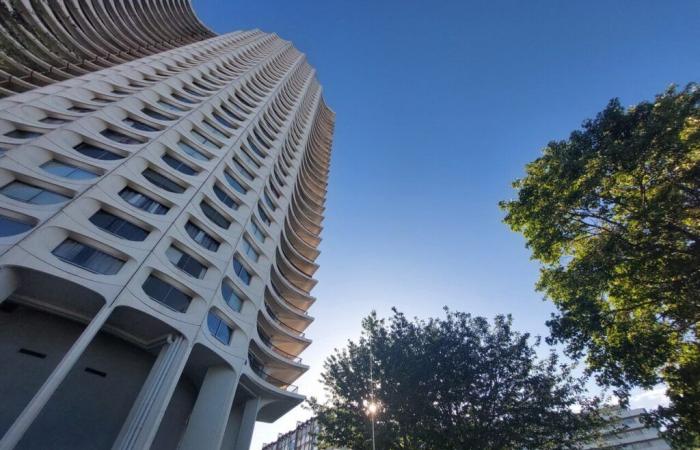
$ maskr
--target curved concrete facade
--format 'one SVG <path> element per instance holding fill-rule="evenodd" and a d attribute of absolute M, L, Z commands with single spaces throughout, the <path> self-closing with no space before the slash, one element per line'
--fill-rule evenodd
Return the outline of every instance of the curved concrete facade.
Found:
<path fill-rule="evenodd" d="M 310 343 L 303 332 L 313 319 L 306 312 L 315 300 L 311 294 L 321 232 L 335 114 L 325 105 L 315 73 L 301 53 L 280 37 L 255 30 L 214 36 L 197 21 L 187 2 L 158 0 L 81 2 L 65 0 L 52 12 L 79 5 L 110 17 L 130 17 L 134 25 L 112 25 L 136 40 L 164 36 L 144 14 L 175 14 L 178 26 L 192 31 L 154 54 L 138 53 L 95 70 L 0 99 L 0 368 L 0 393 L 4 406 L 0 416 L 0 449 L 86 448 L 145 449 L 248 449 L 255 421 L 274 421 L 303 400 L 292 383 L 307 370 L 299 355 Z M 38 12 L 46 1 L 2 1 L 3 7 L 27 11 Z"/>
<path fill-rule="evenodd" d="M 213 33 L 197 19 L 188 0 L 0 0 L 0 95 L 9 95 L 49 84 L 212 37 Z"/>

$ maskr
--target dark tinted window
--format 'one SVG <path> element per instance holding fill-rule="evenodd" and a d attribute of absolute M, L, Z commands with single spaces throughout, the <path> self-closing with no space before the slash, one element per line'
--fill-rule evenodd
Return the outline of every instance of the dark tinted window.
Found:
<path fill-rule="evenodd" d="M 142 286 L 144 292 L 156 301 L 176 311 L 182 312 L 186 311 L 193 297 L 191 297 L 168 283 L 153 275 L 150 275 Z"/>
<path fill-rule="evenodd" d="M 162 155 L 162 160 L 166 162 L 169 166 L 185 174 L 189 175 L 193 175 L 197 173 L 196 170 L 191 167 L 183 162 L 167 154 Z"/>
<path fill-rule="evenodd" d="M 62 260 L 81 267 L 91 272 L 108 275 L 116 274 L 124 264 L 124 261 L 87 245 L 68 238 L 61 244 L 53 250 L 53 254 Z"/>
<path fill-rule="evenodd" d="M 185 227 L 186 231 L 191 238 L 205 248 L 212 251 L 217 251 L 219 246 L 219 242 L 210 235 L 197 226 L 192 223 L 193 222 L 188 222 Z"/>
<path fill-rule="evenodd" d="M 170 192 L 177 193 L 181 193 L 185 191 L 185 188 L 176 183 L 165 176 L 147 167 L 141 174 L 152 183 L 157 186 L 161 188 Z"/>
<path fill-rule="evenodd" d="M 27 231 L 33 227 L 33 225 L 16 219 L 0 215 L 0 237 L 10 236 L 22 233 Z"/>
<path fill-rule="evenodd" d="M 166 214 L 170 209 L 153 199 L 129 187 L 125 187 L 119 194 L 123 199 L 133 206 L 150 213 L 161 215 Z"/>
<path fill-rule="evenodd" d="M 213 222 L 219 226 L 225 229 L 229 229 L 231 222 L 227 219 L 208 203 L 203 201 L 200 206 L 204 214 Z"/>
<path fill-rule="evenodd" d="M 75 150 L 84 155 L 93 158 L 101 160 L 112 160 L 123 159 L 124 157 L 108 150 L 83 142 L 74 147 Z"/>
<path fill-rule="evenodd" d="M 88 220 L 99 228 L 122 238 L 134 241 L 143 241 L 149 233 L 148 231 L 108 212 L 103 210 L 99 210 Z"/>

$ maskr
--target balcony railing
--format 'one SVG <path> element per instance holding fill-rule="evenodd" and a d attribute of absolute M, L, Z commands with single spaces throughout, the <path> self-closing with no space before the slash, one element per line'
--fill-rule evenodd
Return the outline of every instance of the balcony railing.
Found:
<path fill-rule="evenodd" d="M 293 355 L 281 349 L 272 343 L 271 339 L 262 329 L 258 324 L 258 332 L 261 339 L 265 344 L 267 346 L 276 353 L 283 357 L 292 361 L 295 363 L 301 363 L 302 360 L 301 357 Z"/>
<path fill-rule="evenodd" d="M 304 332 L 303 332 L 292 327 L 283 322 L 273 311 L 266 301 L 265 304 L 265 308 L 269 316 L 279 325 L 286 330 L 299 337 L 304 337 Z"/>
<path fill-rule="evenodd" d="M 250 352 L 249 352 L 248 356 L 251 368 L 259 377 L 267 382 L 276 386 L 281 389 L 285 390 L 289 392 L 298 392 L 298 386 L 283 381 L 278 379 L 273 376 L 265 369 L 264 365 L 257 356 Z"/>
<path fill-rule="evenodd" d="M 275 294 L 291 309 L 300 314 L 306 316 L 307 312 L 289 302 L 280 292 L 273 282 L 270 282 L 270 285 Z"/>

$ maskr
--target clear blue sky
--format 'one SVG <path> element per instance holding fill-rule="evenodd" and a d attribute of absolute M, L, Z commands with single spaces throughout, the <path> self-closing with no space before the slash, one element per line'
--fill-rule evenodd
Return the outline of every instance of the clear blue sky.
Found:
<path fill-rule="evenodd" d="M 486 316 L 512 312 L 517 329 L 546 335 L 545 321 L 552 309 L 533 288 L 538 272 L 521 238 L 502 224 L 498 201 L 514 196 L 510 184 L 550 139 L 561 139 L 606 105 L 610 98 L 619 97 L 628 106 L 664 90 L 671 83 L 683 84 L 698 79 L 700 61 L 698 57 L 700 1 L 617 0 L 573 1 L 549 0 L 416 1 L 404 0 L 230 1 L 192 0 L 201 19 L 217 32 L 258 28 L 294 42 L 316 68 L 328 103 L 337 114 L 331 174 L 316 296 L 318 300 L 310 312 L 317 319 L 307 333 L 315 342 L 302 356 L 313 367 L 300 381 L 302 393 L 316 393 L 323 358 L 359 332 L 361 318 L 374 308 L 385 316 L 394 304 L 411 316 L 440 315 L 442 306 Z M 258 424 L 253 449 L 291 427 L 309 412 L 295 410 L 272 426 Z"/>

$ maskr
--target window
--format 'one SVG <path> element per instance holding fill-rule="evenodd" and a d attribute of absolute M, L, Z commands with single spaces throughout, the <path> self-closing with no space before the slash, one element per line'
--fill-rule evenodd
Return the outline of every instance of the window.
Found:
<path fill-rule="evenodd" d="M 259 163 L 252 159 L 252 158 L 249 154 L 244 147 L 241 147 L 242 152 L 240 154 L 246 162 L 259 169 L 261 166 Z"/>
<path fill-rule="evenodd" d="M 141 111 L 145 114 L 149 116 L 158 120 L 167 121 L 175 120 L 159 112 L 149 108 L 143 108 Z"/>
<path fill-rule="evenodd" d="M 187 143 L 183 141 L 178 141 L 178 147 L 187 154 L 194 158 L 200 160 L 207 161 L 211 159 Z"/>
<path fill-rule="evenodd" d="M 234 272 L 244 284 L 249 285 L 252 278 L 252 276 L 249 272 L 238 259 L 237 257 L 234 257 L 233 262 L 233 266 Z"/>
<path fill-rule="evenodd" d="M 222 202 L 227 206 L 235 210 L 239 208 L 239 203 L 230 196 L 222 189 L 218 185 L 214 185 L 213 190 L 218 199 Z"/>
<path fill-rule="evenodd" d="M 123 159 L 123 156 L 119 155 L 115 153 L 88 143 L 83 142 L 73 147 L 73 148 L 80 153 L 86 156 L 100 160 L 112 160 Z"/>
<path fill-rule="evenodd" d="M 161 188 L 170 192 L 177 193 L 181 193 L 185 191 L 185 188 L 176 183 L 163 175 L 147 167 L 141 174 L 152 183 L 157 186 Z"/>
<path fill-rule="evenodd" d="M 45 171 L 54 175 L 70 179 L 79 180 L 91 179 L 97 177 L 98 174 L 78 167 L 73 165 L 56 160 L 52 160 L 45 163 L 40 166 Z"/>
<path fill-rule="evenodd" d="M 94 215 L 90 217 L 89 221 L 99 228 L 109 233 L 128 240 L 135 241 L 143 241 L 149 233 L 148 231 L 128 221 L 103 210 L 99 210 Z"/>
<path fill-rule="evenodd" d="M 13 181 L 8 184 L 0 188 L 0 192 L 4 195 L 15 200 L 27 203 L 39 205 L 53 204 L 67 201 L 70 197 L 32 185 L 19 181 Z"/>
<path fill-rule="evenodd" d="M 251 232 L 259 242 L 264 243 L 266 238 L 265 234 L 259 228 L 256 223 L 252 222 L 250 224 L 250 228 Z"/>
<path fill-rule="evenodd" d="M 187 111 L 187 109 L 179 107 L 168 102 L 167 102 L 160 100 L 157 103 L 158 105 L 163 107 L 167 110 L 175 112 L 183 112 Z"/>
<path fill-rule="evenodd" d="M 245 119 L 234 112 L 230 110 L 230 109 L 223 105 L 220 105 L 221 109 L 228 115 L 233 118 L 241 122 L 245 121 Z"/>
<path fill-rule="evenodd" d="M 266 154 L 262 152 L 259 148 L 254 142 L 250 136 L 249 136 L 247 140 L 252 150 L 259 156 L 264 159 L 266 156 Z"/>
<path fill-rule="evenodd" d="M 131 145 L 142 144 L 144 141 L 132 137 L 117 131 L 113 130 L 108 127 L 100 132 L 101 135 L 116 142 L 123 144 L 127 144 Z"/>
<path fill-rule="evenodd" d="M 236 312 L 240 312 L 242 308 L 243 301 L 241 297 L 236 292 L 228 281 L 224 281 L 221 286 L 221 291 L 224 301 Z"/>
<path fill-rule="evenodd" d="M 232 329 L 218 316 L 214 313 L 210 311 L 207 318 L 207 322 L 209 330 L 214 337 L 221 342 L 227 346 L 230 342 L 232 333 Z"/>
<path fill-rule="evenodd" d="M 204 94 L 202 94 L 186 86 L 183 86 L 183 91 L 191 95 L 197 96 L 200 97 L 204 97 Z M 176 93 L 175 95 L 177 95 Z"/>
<path fill-rule="evenodd" d="M 33 226 L 32 224 L 21 221 L 17 219 L 8 217 L 0 214 L 0 237 L 4 237 L 16 235 L 30 230 Z"/>
<path fill-rule="evenodd" d="M 227 219 L 208 203 L 203 201 L 200 206 L 204 214 L 213 222 L 217 225 L 225 229 L 229 228 L 232 222 Z"/>
<path fill-rule="evenodd" d="M 189 104 L 193 104 L 196 103 L 195 101 L 185 97 L 181 95 L 176 93 L 172 93 L 171 96 L 175 99 L 181 102 Z"/>
<path fill-rule="evenodd" d="M 228 136 L 227 136 L 222 132 L 206 121 L 203 121 L 201 124 L 205 129 L 214 135 L 223 140 L 229 139 L 228 138 Z"/>
<path fill-rule="evenodd" d="M 149 276 L 142 286 L 142 288 L 146 294 L 154 300 L 178 312 L 185 312 L 193 298 L 168 283 L 153 275 L 149 275 Z"/>
<path fill-rule="evenodd" d="M 92 247 L 69 238 L 54 249 L 52 253 L 61 260 L 80 267 L 94 273 L 109 275 L 116 274 L 124 264 L 124 261 Z"/>
<path fill-rule="evenodd" d="M 159 129 L 147 124 L 128 117 L 123 120 L 125 124 L 129 125 L 133 128 L 139 130 L 148 132 L 152 132 L 159 131 Z"/>
<path fill-rule="evenodd" d="M 42 135 L 42 133 L 21 129 L 14 129 L 4 134 L 4 136 L 15 139 L 26 139 L 35 138 Z"/>
<path fill-rule="evenodd" d="M 264 223 L 268 226 L 270 226 L 272 222 L 268 215 L 265 212 L 259 202 L 258 205 L 258 211 L 261 218 Z"/>
<path fill-rule="evenodd" d="M 90 108 L 76 106 L 72 106 L 66 109 L 73 112 L 81 113 L 85 113 L 92 112 L 96 111 L 94 109 Z"/>
<path fill-rule="evenodd" d="M 234 159 L 233 160 L 234 166 L 236 167 L 238 171 L 248 179 L 252 181 L 253 180 L 255 179 L 255 176 L 242 165 L 238 160 Z"/>
<path fill-rule="evenodd" d="M 212 115 L 215 119 L 218 122 L 222 125 L 227 128 L 235 128 L 233 124 L 229 123 L 228 121 L 218 114 L 216 113 L 212 113 Z"/>
<path fill-rule="evenodd" d="M 171 263 L 180 269 L 194 277 L 199 279 L 203 278 L 206 271 L 206 267 L 190 255 L 185 253 L 176 247 L 172 246 L 166 250 L 166 256 Z"/>
<path fill-rule="evenodd" d="M 51 116 L 47 116 L 39 120 L 39 122 L 47 124 L 58 125 L 63 124 L 69 122 L 68 120 L 59 118 Z"/>
<path fill-rule="evenodd" d="M 119 195 L 128 203 L 135 207 L 150 213 L 160 215 L 164 215 L 169 211 L 169 207 L 167 207 L 148 196 L 137 191 L 129 187 L 126 187 L 120 191 Z"/>
<path fill-rule="evenodd" d="M 192 223 L 193 222 L 188 222 L 185 227 L 187 234 L 196 242 L 206 249 L 213 251 L 217 251 L 220 243 L 210 235 L 197 226 Z"/>
<path fill-rule="evenodd" d="M 191 136 L 193 137 L 194 141 L 212 149 L 220 149 L 220 146 L 216 144 L 212 141 L 197 131 L 195 130 L 191 130 Z"/>
<path fill-rule="evenodd" d="M 241 246 L 243 253 L 249 257 L 252 261 L 257 262 L 259 258 L 259 254 L 252 245 L 246 238 L 243 238 Z"/>
<path fill-rule="evenodd" d="M 276 211 L 276 207 L 272 200 L 267 193 L 268 192 L 264 192 L 263 195 L 264 200 L 265 202 L 272 211 Z"/>
<path fill-rule="evenodd" d="M 163 154 L 161 159 L 165 162 L 171 167 L 187 175 L 194 175 L 198 172 L 196 170 L 183 162 L 167 154 Z"/>
<path fill-rule="evenodd" d="M 240 193 L 245 195 L 247 193 L 247 189 L 234 177 L 227 171 L 224 171 L 224 175 L 229 185 L 234 188 L 234 189 Z"/>

